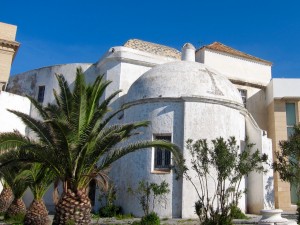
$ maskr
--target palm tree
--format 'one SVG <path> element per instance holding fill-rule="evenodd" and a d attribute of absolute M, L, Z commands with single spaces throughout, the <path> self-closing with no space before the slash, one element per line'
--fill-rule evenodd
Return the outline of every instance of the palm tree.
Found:
<path fill-rule="evenodd" d="M 24 202 L 22 198 L 28 186 L 27 182 L 24 180 L 22 176 L 20 176 L 20 172 L 27 166 L 26 164 L 20 165 L 22 164 L 18 164 L 18 165 L 2 167 L 1 169 L 1 173 L 4 178 L 11 189 L 13 194 L 14 198 L 10 205 L 6 211 L 4 217 L 7 219 L 15 218 L 18 217 L 18 220 L 23 220 L 24 217 L 26 212 L 26 207 Z"/>
<path fill-rule="evenodd" d="M 3 189 L 0 195 L 0 214 L 1 214 L 5 213 L 13 200 L 13 193 L 10 187 L 7 182 L 3 179 Z"/>
<path fill-rule="evenodd" d="M 67 82 L 62 75 L 56 75 L 59 85 L 60 93 L 54 92 L 56 104 L 41 105 L 35 99 L 28 97 L 39 113 L 41 119 L 34 118 L 20 112 L 9 110 L 16 115 L 37 135 L 35 140 L 26 137 L 17 132 L 6 133 L 0 134 L 0 150 L 9 150 L 6 162 L 2 161 L 2 166 L 18 161 L 38 161 L 48 166 L 63 183 L 63 192 L 57 205 L 53 223 L 54 225 L 65 224 L 69 221 L 75 224 L 89 224 L 91 219 L 90 213 L 91 209 L 90 200 L 87 193 L 89 182 L 93 179 L 98 179 L 103 170 L 107 169 L 112 163 L 127 154 L 143 148 L 154 147 L 163 147 L 168 149 L 173 152 L 174 160 L 178 165 L 182 165 L 182 158 L 178 148 L 174 145 L 168 142 L 160 140 L 150 141 L 142 141 L 135 143 L 130 143 L 130 137 L 139 134 L 138 129 L 146 126 L 150 123 L 144 121 L 125 124 L 112 124 L 112 120 L 117 114 L 126 109 L 126 106 L 111 113 L 108 106 L 112 100 L 117 96 L 120 91 L 117 91 L 101 102 L 99 101 L 103 99 L 105 90 L 112 81 L 105 81 L 103 76 L 97 77 L 95 82 L 91 85 L 86 84 L 82 70 L 78 68 L 73 90 L 71 90 Z"/>
<path fill-rule="evenodd" d="M 33 200 L 26 212 L 24 223 L 26 225 L 46 225 L 50 223 L 47 209 L 43 200 L 44 195 L 49 188 L 51 183 L 53 182 L 54 178 L 52 171 L 47 167 L 39 163 L 33 163 L 31 168 L 22 171 L 20 175 L 27 182 L 30 189 L 33 194 L 34 199 Z"/>

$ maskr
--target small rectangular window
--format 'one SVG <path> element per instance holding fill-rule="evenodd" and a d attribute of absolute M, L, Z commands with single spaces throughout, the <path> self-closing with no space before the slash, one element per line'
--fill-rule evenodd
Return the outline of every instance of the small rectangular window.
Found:
<path fill-rule="evenodd" d="M 239 92 L 242 98 L 243 103 L 246 108 L 247 98 L 247 90 L 245 89 L 238 89 Z"/>
<path fill-rule="evenodd" d="M 171 153 L 170 151 L 163 148 L 157 147 L 156 147 L 154 151 L 154 169 L 157 170 L 169 170 L 171 165 Z M 156 135 L 154 138 L 154 139 L 159 140 L 165 140 L 171 142 L 171 135 Z"/>
<path fill-rule="evenodd" d="M 45 86 L 39 86 L 38 95 L 38 99 L 37 99 L 39 103 L 43 103 L 44 100 Z"/>
<path fill-rule="evenodd" d="M 287 136 L 290 137 L 293 133 L 293 128 L 296 123 L 296 108 L 295 103 L 286 103 L 286 118 L 287 132 Z"/>

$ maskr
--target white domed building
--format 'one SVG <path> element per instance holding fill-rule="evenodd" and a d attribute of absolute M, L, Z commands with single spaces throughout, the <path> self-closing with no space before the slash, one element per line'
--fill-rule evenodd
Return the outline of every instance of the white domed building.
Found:
<path fill-rule="evenodd" d="M 185 44 L 181 52 L 169 47 L 134 39 L 128 41 L 122 46 L 117 46 L 109 49 L 97 63 L 88 63 L 68 64 L 51 66 L 33 70 L 11 77 L 6 89 L 12 95 L 11 99 L 17 95 L 29 95 L 37 99 L 44 104 L 53 101 L 52 90 L 58 87 L 55 77 L 55 73 L 63 73 L 71 85 L 75 78 L 76 67 L 82 66 L 88 81 L 93 81 L 97 75 L 104 74 L 105 79 L 114 81 L 106 90 L 105 97 L 119 89 L 123 90 L 111 105 L 112 108 L 117 108 L 125 104 L 132 106 L 116 119 L 115 123 L 124 123 L 145 120 L 150 121 L 150 126 L 142 130 L 137 140 L 167 139 L 179 146 L 187 162 L 189 162 L 190 156 L 185 146 L 185 142 L 189 139 L 205 139 L 209 141 L 221 137 L 226 139 L 232 136 L 242 145 L 247 135 L 250 142 L 255 144 L 255 149 L 267 154 L 272 160 L 272 146 L 271 141 L 267 136 L 268 122 L 265 101 L 267 95 L 266 88 L 271 78 L 271 63 L 240 52 L 217 42 L 199 49 L 195 53 L 195 48 L 190 44 Z M 157 149 L 148 149 L 148 151 L 133 152 L 117 162 L 112 166 L 110 175 L 117 188 L 117 199 L 116 204 L 122 206 L 125 213 L 132 213 L 137 216 L 142 216 L 143 212 L 136 198 L 127 192 L 128 187 L 137 188 L 139 181 L 143 180 L 159 183 L 165 180 L 169 185 L 170 191 L 167 195 L 167 207 L 157 207 L 156 210 L 161 217 L 186 218 L 196 217 L 194 203 L 198 200 L 194 189 L 190 183 L 184 179 L 175 180 L 176 174 L 168 168 L 172 161 L 172 157 L 168 152 Z M 242 188 L 246 187 L 248 191 L 242 198 L 240 202 L 240 208 L 250 213 L 257 213 L 264 208 L 274 207 L 274 189 L 272 181 L 274 171 L 270 170 L 268 174 L 260 174 L 252 173 L 247 179 L 243 180 Z M 51 212 L 55 207 L 48 192 L 45 201 L 48 208 Z M 97 190 L 93 200 L 95 210 L 99 209 L 98 194 Z M 28 106 L 28 114 L 35 115 L 33 110 Z M 27 129 L 23 128 L 23 133 L 28 133 Z M 18 105 L 13 108 L 18 110 Z M 12 130 L 16 127 L 8 127 Z"/>
<path fill-rule="evenodd" d="M 151 122 L 149 128 L 144 129 L 139 138 L 147 140 L 163 138 L 177 144 L 181 148 L 188 167 L 191 157 L 184 143 L 189 139 L 197 140 L 202 139 L 212 140 L 221 137 L 226 139 L 233 136 L 242 144 L 246 139 L 246 126 L 250 126 L 254 133 L 263 139 L 261 143 L 255 142 L 258 149 L 262 143 L 270 147 L 269 139 L 264 139 L 254 121 L 249 115 L 243 104 L 241 96 L 237 88 L 224 75 L 201 63 L 195 62 L 195 48 L 190 44 L 186 44 L 182 50 L 183 60 L 157 65 L 142 75 L 132 84 L 124 98 L 125 104 L 131 106 L 124 114 L 124 123 L 129 122 L 146 120 Z M 168 168 L 172 162 L 167 152 L 156 149 L 150 151 L 143 151 L 126 156 L 115 164 L 112 170 L 112 178 L 119 191 L 117 203 L 121 205 L 125 212 L 140 216 L 144 214 L 137 199 L 127 193 L 128 187 L 137 187 L 140 180 L 159 183 L 165 180 L 169 185 L 170 191 L 167 195 L 167 208 L 156 205 L 158 214 L 162 217 L 176 217 L 188 218 L 195 217 L 194 203 L 198 198 L 192 184 L 185 179 L 176 180 L 176 174 Z M 254 190 L 249 190 L 248 196 L 255 192 L 259 200 L 255 204 L 256 199 L 247 199 L 248 207 L 251 208 L 251 204 L 265 205 L 263 191 Z M 246 199 L 244 195 L 240 202 L 240 206 L 244 211 L 246 208 Z M 253 174 L 254 179 L 260 179 L 264 183 L 264 175 Z M 215 187 L 211 179 L 211 195 Z M 245 181 L 243 181 L 242 187 L 245 188 Z M 248 188 L 253 185 L 249 183 Z"/>

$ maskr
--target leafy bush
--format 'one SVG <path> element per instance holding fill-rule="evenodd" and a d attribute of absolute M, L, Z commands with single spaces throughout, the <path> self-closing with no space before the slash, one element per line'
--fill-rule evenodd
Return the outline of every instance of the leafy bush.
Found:
<path fill-rule="evenodd" d="M 240 216 L 237 205 L 241 196 L 244 191 L 240 187 L 243 178 L 253 171 L 260 172 L 265 172 L 264 163 L 266 163 L 268 158 L 266 154 L 262 154 L 257 150 L 252 150 L 253 144 L 246 142 L 245 148 L 241 152 L 235 137 L 231 137 L 226 141 L 221 137 L 214 140 L 209 144 L 206 139 L 201 139 L 194 142 L 194 141 L 190 139 L 186 141 L 187 147 L 192 157 L 190 169 L 185 170 L 184 176 L 194 187 L 198 196 L 198 199 L 195 204 L 195 211 L 199 218 L 200 222 L 205 225 L 225 225 L 232 224 L 232 218 L 230 214 L 232 205 L 233 206 L 237 207 L 233 209 L 234 216 Z M 189 170 L 192 170 L 196 175 L 197 179 L 190 175 Z M 210 186 L 210 180 L 213 178 L 215 185 Z M 210 196 L 207 194 L 212 193 Z"/>
<path fill-rule="evenodd" d="M 160 225 L 160 219 L 156 213 L 154 212 L 152 212 L 147 215 L 143 217 L 142 218 L 140 224 L 143 225 Z"/>
<path fill-rule="evenodd" d="M 130 219 L 134 217 L 133 214 L 118 214 L 114 217 L 118 220 L 127 219 Z"/>
<path fill-rule="evenodd" d="M 248 217 L 242 212 L 240 208 L 234 205 L 232 205 L 230 209 L 230 217 L 233 219 L 248 219 Z"/>
<path fill-rule="evenodd" d="M 166 207 L 167 201 L 166 194 L 170 192 L 169 186 L 167 182 L 165 181 L 159 184 L 155 183 L 149 183 L 148 181 L 140 180 L 139 184 L 137 189 L 131 189 L 133 188 L 129 187 L 127 192 L 133 195 L 138 199 L 141 206 L 143 210 L 145 216 L 154 211 L 155 206 L 157 203 L 161 205 Z M 152 209 L 151 211 L 150 207 L 152 201 Z"/>
<path fill-rule="evenodd" d="M 233 225 L 231 218 L 220 214 L 216 214 L 211 217 L 204 220 L 201 224 L 202 225 Z"/>
<path fill-rule="evenodd" d="M 12 216 L 8 217 L 5 213 L 4 218 L 5 222 L 15 224 L 23 224 L 25 216 L 25 214 L 21 213 L 14 216 Z"/>
<path fill-rule="evenodd" d="M 135 221 L 130 225 L 141 225 L 141 222 L 139 221 Z"/>
<path fill-rule="evenodd" d="M 300 143 L 300 124 L 296 124 L 298 125 L 294 125 L 292 132 L 288 139 L 289 140 L 283 140 L 279 141 L 280 150 L 275 152 L 275 156 L 276 156 L 275 160 L 273 164 L 273 169 L 279 173 L 281 180 L 288 182 L 295 186 L 297 191 L 297 198 L 300 199 L 300 166 L 299 161 L 300 153 L 299 149 Z M 300 222 L 300 205 L 298 201 L 297 206 L 297 219 L 298 225 Z"/>
<path fill-rule="evenodd" d="M 119 213 L 120 215 L 122 211 L 121 207 L 113 205 L 108 205 L 106 206 L 105 206 L 101 208 L 100 208 L 99 212 L 99 216 L 102 217 L 116 217 Z"/>

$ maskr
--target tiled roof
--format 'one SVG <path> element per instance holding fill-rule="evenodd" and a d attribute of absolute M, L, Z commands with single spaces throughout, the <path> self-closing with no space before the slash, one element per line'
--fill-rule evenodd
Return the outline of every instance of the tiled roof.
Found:
<path fill-rule="evenodd" d="M 237 56 L 248 59 L 252 60 L 257 61 L 271 65 L 272 65 L 272 62 L 267 61 L 251 55 L 245 53 L 232 48 L 225 45 L 219 42 L 215 42 L 209 45 L 204 46 L 200 49 L 210 49 L 216 51 L 227 53 L 232 55 Z"/>
<path fill-rule="evenodd" d="M 157 44 L 149 42 L 136 39 L 130 39 L 123 45 L 126 47 L 143 51 L 157 55 L 174 58 L 179 59 L 181 58 L 181 53 L 177 50 L 173 48 L 162 45 Z"/>

